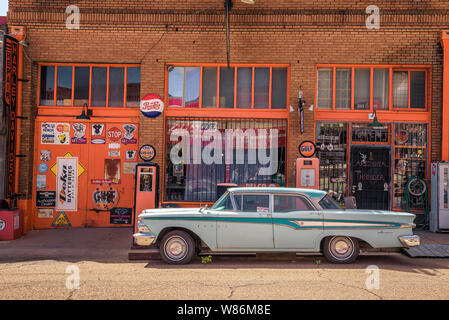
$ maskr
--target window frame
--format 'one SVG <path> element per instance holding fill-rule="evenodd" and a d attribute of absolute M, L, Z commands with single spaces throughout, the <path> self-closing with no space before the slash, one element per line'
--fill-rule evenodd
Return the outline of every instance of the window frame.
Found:
<path fill-rule="evenodd" d="M 374 112 L 374 69 L 388 69 L 389 75 L 388 102 L 388 109 L 376 109 L 376 112 L 396 111 L 409 112 L 426 112 L 430 110 L 431 102 L 431 66 L 427 65 L 363 65 L 353 64 L 349 65 L 345 64 L 317 64 L 315 70 L 315 95 L 314 99 L 318 112 L 323 111 L 352 112 L 360 113 L 369 112 Z M 351 104 L 349 109 L 336 108 L 336 69 L 340 69 L 343 68 L 351 68 Z M 355 69 L 370 69 L 370 86 L 369 109 L 355 109 Z M 321 68 L 330 68 L 332 71 L 332 97 L 331 108 L 318 108 L 318 70 Z M 393 106 L 393 75 L 394 71 L 408 71 L 408 104 L 407 108 L 398 108 Z M 410 89 L 411 73 L 413 71 L 425 71 L 425 104 L 424 108 L 412 108 L 410 99 L 411 93 Z"/>
<path fill-rule="evenodd" d="M 37 105 L 39 109 L 56 109 L 60 110 L 65 109 L 70 109 L 74 110 L 77 108 L 84 108 L 81 106 L 74 106 L 75 82 L 75 67 L 89 67 L 89 97 L 88 108 L 95 110 L 102 109 L 116 109 L 120 110 L 127 109 L 139 109 L 136 107 L 127 107 L 127 75 L 129 67 L 141 67 L 141 64 L 104 64 L 82 63 L 38 63 L 38 74 L 37 97 Z M 123 101 L 124 103 L 122 107 L 109 107 L 109 73 L 111 67 L 114 68 L 124 67 L 124 96 Z M 67 106 L 57 106 L 57 88 L 58 68 L 63 66 L 68 66 L 72 68 L 72 91 L 71 95 L 72 103 Z M 92 106 L 92 71 L 93 67 L 107 67 L 106 92 L 106 106 Z M 55 67 L 54 83 L 53 106 L 41 105 L 41 91 L 41 68 L 44 66 L 51 66 Z"/>
<path fill-rule="evenodd" d="M 271 113 L 282 113 L 284 118 L 288 113 L 290 102 L 289 96 L 290 94 L 290 64 L 230 64 L 230 68 L 234 68 L 234 103 L 232 107 L 220 107 L 220 98 L 216 99 L 216 106 L 212 107 L 203 107 L 203 92 L 202 88 L 203 76 L 203 69 L 206 67 L 211 68 L 217 68 L 217 97 L 220 97 L 220 68 L 227 67 L 227 64 L 219 63 L 166 63 L 165 68 L 165 102 L 167 106 L 167 111 L 169 115 L 190 114 L 204 114 L 243 113 L 250 111 L 252 114 L 260 112 L 262 114 L 270 111 L 270 118 L 274 116 Z M 168 69 L 170 66 L 177 67 L 200 67 L 200 79 L 199 83 L 200 89 L 199 104 L 199 108 L 171 107 L 168 106 Z M 255 68 L 269 68 L 269 88 L 268 97 L 269 101 L 268 108 L 255 108 L 254 97 L 254 82 Z M 287 73 L 286 86 L 286 104 L 285 108 L 272 108 L 272 74 L 273 68 L 286 68 Z M 237 82 L 238 69 L 239 67 L 252 69 L 251 98 L 251 106 L 248 108 L 241 108 L 237 107 L 237 93 L 238 89 Z"/>

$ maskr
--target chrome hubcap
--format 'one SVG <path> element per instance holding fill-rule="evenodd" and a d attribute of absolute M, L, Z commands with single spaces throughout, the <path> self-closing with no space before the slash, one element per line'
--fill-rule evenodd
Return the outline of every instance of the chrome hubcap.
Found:
<path fill-rule="evenodd" d="M 168 239 L 165 246 L 165 252 L 167 256 L 170 260 L 176 261 L 181 260 L 186 256 L 188 250 L 187 245 L 187 243 L 182 238 L 178 237 L 173 237 L 169 239 Z"/>
<path fill-rule="evenodd" d="M 350 248 L 348 244 L 344 241 L 337 241 L 335 245 L 335 250 L 337 253 L 342 255 L 348 252 Z"/>
<path fill-rule="evenodd" d="M 343 260 L 349 257 L 353 254 L 354 248 L 353 244 L 351 239 L 346 237 L 335 237 L 331 240 L 330 245 L 330 251 L 331 253 L 336 259 Z"/>

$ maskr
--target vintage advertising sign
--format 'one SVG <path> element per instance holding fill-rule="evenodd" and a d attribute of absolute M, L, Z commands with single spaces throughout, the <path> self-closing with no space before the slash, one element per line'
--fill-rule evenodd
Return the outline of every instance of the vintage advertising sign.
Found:
<path fill-rule="evenodd" d="M 57 210 L 72 211 L 77 211 L 78 185 L 78 157 L 57 157 L 57 173 L 56 177 L 57 181 L 57 187 L 56 191 L 57 195 L 56 208 Z"/>
<path fill-rule="evenodd" d="M 70 227 L 71 225 L 71 224 L 64 212 L 60 212 L 53 222 L 52 225 L 52 227 Z"/>
<path fill-rule="evenodd" d="M 86 131 L 87 126 L 85 124 L 81 123 L 75 123 L 71 125 L 74 131 L 74 137 L 71 138 L 71 143 L 74 144 L 86 144 L 87 142 L 87 138 L 85 137 Z"/>
<path fill-rule="evenodd" d="M 66 145 L 70 144 L 70 123 L 51 123 L 45 122 L 41 124 L 41 144 L 47 144 Z"/>
<path fill-rule="evenodd" d="M 7 180 L 6 196 L 10 197 L 15 191 L 16 152 L 15 148 L 16 142 L 16 122 L 18 79 L 18 60 L 19 44 L 17 40 L 12 37 L 6 35 L 4 38 L 4 50 L 3 54 L 4 60 L 4 92 L 3 96 L 4 104 L 4 114 L 8 114 L 9 118 L 8 135 L 8 140 L 7 144 L 8 148 L 7 157 Z"/>
<path fill-rule="evenodd" d="M 91 143 L 94 144 L 104 144 L 106 143 L 105 134 L 105 124 L 101 124 L 95 123 L 96 124 L 92 124 L 91 131 Z"/>
<path fill-rule="evenodd" d="M 299 146 L 298 150 L 302 157 L 307 158 L 313 157 L 316 152 L 316 145 L 311 141 L 303 141 Z"/>
<path fill-rule="evenodd" d="M 152 145 L 146 144 L 148 145 L 144 145 L 140 148 L 139 153 L 140 158 L 145 161 L 152 161 L 156 155 L 156 151 L 154 147 Z"/>
<path fill-rule="evenodd" d="M 101 184 L 96 187 L 93 192 L 92 196 L 92 200 L 94 205 L 97 210 L 106 211 L 113 209 L 117 204 L 119 200 L 119 193 L 117 189 L 114 185 L 110 184 Z"/>
<path fill-rule="evenodd" d="M 54 216 L 54 209 L 46 209 L 40 208 L 37 210 L 37 214 L 38 218 L 43 218 L 41 219 L 48 218 L 53 218 Z"/>
<path fill-rule="evenodd" d="M 55 207 L 56 205 L 56 192 L 54 191 L 37 191 L 36 194 L 36 207 Z"/>
<path fill-rule="evenodd" d="M 114 208 L 110 210 L 110 224 L 131 224 L 132 222 L 132 208 Z"/>
<path fill-rule="evenodd" d="M 154 118 L 162 114 L 162 113 L 164 109 L 164 103 L 161 97 L 155 94 L 148 94 L 143 97 L 140 103 L 140 109 L 143 115 L 150 118 Z"/>
<path fill-rule="evenodd" d="M 137 128 L 136 125 L 132 124 L 126 124 L 122 126 L 125 131 L 124 138 L 121 139 L 122 144 L 126 145 L 129 144 L 137 144 L 137 140 L 134 135 L 135 132 Z"/>
<path fill-rule="evenodd" d="M 112 127 L 107 130 L 107 134 L 106 134 L 109 141 L 114 142 L 119 142 L 123 134 L 121 129 L 117 127 Z"/>

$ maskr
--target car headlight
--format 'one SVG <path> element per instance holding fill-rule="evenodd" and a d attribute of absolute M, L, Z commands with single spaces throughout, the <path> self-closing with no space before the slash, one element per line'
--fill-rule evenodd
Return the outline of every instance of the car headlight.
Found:
<path fill-rule="evenodd" d="M 138 220 L 138 231 L 141 233 L 151 233 L 150 227 L 149 229 L 141 220 Z"/>

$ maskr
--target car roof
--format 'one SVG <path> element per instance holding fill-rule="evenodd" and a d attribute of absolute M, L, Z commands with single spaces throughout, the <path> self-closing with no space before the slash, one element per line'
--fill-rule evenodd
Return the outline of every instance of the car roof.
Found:
<path fill-rule="evenodd" d="M 313 189 L 295 188 L 276 187 L 235 187 L 227 189 L 231 192 L 259 192 L 282 193 L 286 193 L 305 194 L 313 198 L 320 198 L 326 195 L 326 191 L 319 190 Z"/>

